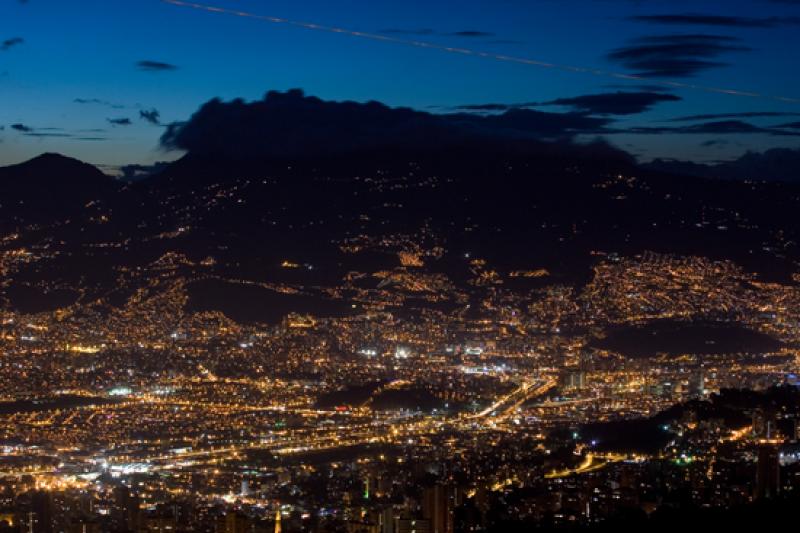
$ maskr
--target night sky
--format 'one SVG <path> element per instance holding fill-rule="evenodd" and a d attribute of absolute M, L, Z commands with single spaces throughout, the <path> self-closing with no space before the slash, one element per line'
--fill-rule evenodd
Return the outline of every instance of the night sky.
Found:
<path fill-rule="evenodd" d="M 117 165 L 175 159 L 181 152 L 162 149 L 159 140 L 168 124 L 187 120 L 203 103 L 213 98 L 258 100 L 268 91 L 298 88 L 326 100 L 376 101 L 434 113 L 499 113 L 513 107 L 604 118 L 604 128 L 570 132 L 578 142 L 600 136 L 644 160 L 660 157 L 705 161 L 732 159 L 747 151 L 800 146 L 800 74 L 796 64 L 800 34 L 800 0 L 684 1 L 632 0 L 370 0 L 204 0 L 206 5 L 363 32 L 392 39 L 388 41 L 206 11 L 155 0 L 0 0 L 0 165 L 18 162 L 47 151 L 58 152 L 113 169 Z M 497 59 L 498 55 L 640 76 L 634 80 Z M 489 58 L 408 44 L 409 40 L 491 53 Z M 749 96 L 687 88 L 686 84 L 756 94 Z"/>

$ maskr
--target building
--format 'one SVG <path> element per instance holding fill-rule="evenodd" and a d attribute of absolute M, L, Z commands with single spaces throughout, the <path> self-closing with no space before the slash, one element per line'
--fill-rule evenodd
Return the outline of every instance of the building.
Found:
<path fill-rule="evenodd" d="M 443 485 L 437 485 L 425 489 L 423 497 L 423 518 L 430 522 L 431 533 L 453 533 L 454 529 L 454 512 L 456 504 L 456 489 L 452 487 Z"/>
<path fill-rule="evenodd" d="M 138 496 L 125 486 L 115 487 L 113 492 L 114 498 L 114 506 L 112 516 L 119 531 L 135 532 L 138 531 L 141 525 L 141 517 L 140 500 Z"/>
<path fill-rule="evenodd" d="M 777 447 L 767 445 L 759 448 L 756 469 L 756 476 L 755 499 L 761 499 L 772 498 L 778 494 L 780 485 L 780 471 L 779 456 Z"/>

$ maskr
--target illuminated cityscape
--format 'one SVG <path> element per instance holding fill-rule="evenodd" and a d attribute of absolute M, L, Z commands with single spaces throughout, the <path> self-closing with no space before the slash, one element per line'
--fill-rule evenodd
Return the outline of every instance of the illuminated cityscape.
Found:
<path fill-rule="evenodd" d="M 666 2 L 591 1 L 506 3 L 470 0 L 456 12 L 447 3 L 299 3 L 220 0 L 210 4 L 169 0 L 113 4 L 87 2 L 77 10 L 42 0 L 18 1 L 0 8 L 0 42 L 0 95 L 11 104 L 0 109 L 0 533 L 409 533 L 729 530 L 785 527 L 800 504 L 800 130 L 795 65 L 780 63 L 800 21 L 797 2 L 748 0 L 737 6 L 704 1 L 690 14 Z"/>
<path fill-rule="evenodd" d="M 451 253 L 442 241 L 395 234 L 361 235 L 335 243 L 343 255 L 378 250 L 396 264 L 371 271 L 349 271 L 329 287 L 229 277 L 221 260 L 209 255 L 198 262 L 179 251 L 168 251 L 145 266 L 116 266 L 112 291 L 102 295 L 85 279 L 75 285 L 22 282 L 39 293 L 36 312 L 9 305 L 2 313 L 2 485 L 8 526 L 39 531 L 213 529 L 395 531 L 488 528 L 510 519 L 561 524 L 598 522 L 629 506 L 652 511 L 675 491 L 688 491 L 696 504 L 726 506 L 798 488 L 798 342 L 800 338 L 800 290 L 793 284 L 765 282 L 731 261 L 649 252 L 628 256 L 597 254 L 589 283 L 579 287 L 553 281 L 547 268 L 505 270 L 472 253 L 458 254 L 466 277 L 460 282 L 430 266 Z M 2 259 L 6 291 L 11 294 L 25 269 L 58 259 L 66 244 L 27 245 L 25 233 L 6 234 Z M 235 302 L 228 313 L 275 295 L 283 309 L 273 321 L 234 320 L 201 298 L 220 290 Z M 325 268 L 292 258 L 276 261 L 274 271 L 308 276 Z M 86 246 L 88 257 L 134 244 L 129 240 Z M 166 249 L 191 228 L 156 235 Z M 64 306 L 49 292 L 72 290 L 75 302 Z M 761 474 L 763 462 L 773 462 L 783 475 Z M 237 204 L 235 193 L 213 197 Z"/>

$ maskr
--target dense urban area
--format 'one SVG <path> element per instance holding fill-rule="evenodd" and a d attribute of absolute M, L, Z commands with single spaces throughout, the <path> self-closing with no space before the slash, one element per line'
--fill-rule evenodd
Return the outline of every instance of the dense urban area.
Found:
<path fill-rule="evenodd" d="M 318 531 L 394 533 L 513 530 L 517 527 L 589 528 L 623 516 L 642 521 L 667 509 L 726 509 L 784 497 L 800 490 L 800 380 L 797 375 L 800 334 L 800 287 L 795 279 L 771 280 L 730 260 L 685 253 L 592 251 L 585 282 L 570 282 L 546 265 L 530 262 L 512 268 L 452 242 L 423 223 L 417 233 L 351 231 L 330 241 L 340 255 L 354 258 L 334 281 L 300 282 L 302 276 L 331 267 L 296 253 L 260 262 L 276 281 L 242 273 L 230 258 L 187 252 L 187 241 L 204 210 L 224 210 L 243 201 L 238 186 L 211 186 L 161 228 L 116 240 L 103 233 L 78 244 L 47 236 L 38 223 L 20 227 L 0 237 L 3 302 L 0 317 L 0 532 L 45 533 L 216 531 L 220 533 Z M 84 276 L 51 275 L 49 266 L 69 256 L 102 262 L 107 250 L 135 249 L 137 242 L 159 242 L 159 253 L 145 263 L 119 263 L 106 268 L 107 284 Z M 114 215 L 104 206 L 84 206 L 84 218 L 62 224 L 101 228 Z M 780 257 L 790 237 L 780 233 L 767 235 L 762 248 Z M 593 186 L 634 188 L 635 178 L 614 176 Z M 380 266 L 353 267 L 366 251 L 383 256 Z M 369 188 L 407 187 L 392 180 L 366 179 Z M 721 221 L 684 221 L 726 231 Z M 433 179 L 418 181 L 415 187 L 437 186 Z"/>

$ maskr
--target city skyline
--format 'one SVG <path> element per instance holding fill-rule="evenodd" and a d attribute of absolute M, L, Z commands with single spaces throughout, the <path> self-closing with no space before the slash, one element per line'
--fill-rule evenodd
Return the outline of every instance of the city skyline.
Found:
<path fill-rule="evenodd" d="M 0 533 L 584 533 L 778 529 L 793 521 L 800 501 L 800 73 L 795 67 L 800 13 L 798 0 L 687 1 L 637 0 L 300 1 L 228 0 L 9 0 L 0 4 L 0 471 Z"/>

